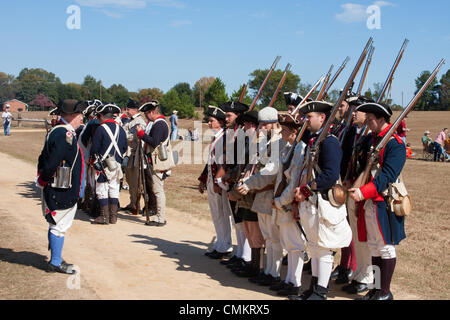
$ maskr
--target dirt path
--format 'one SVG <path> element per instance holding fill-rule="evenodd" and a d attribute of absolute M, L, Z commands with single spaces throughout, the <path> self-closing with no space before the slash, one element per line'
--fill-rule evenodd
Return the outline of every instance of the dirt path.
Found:
<path fill-rule="evenodd" d="M 203 254 L 214 238 L 212 221 L 194 220 L 189 215 L 167 208 L 168 225 L 161 228 L 144 226 L 142 217 L 120 214 L 118 224 L 105 226 L 91 225 L 86 214 L 79 210 L 73 225 L 67 235 L 63 252 L 65 260 L 78 266 L 81 272 L 80 289 L 69 289 L 66 284 L 68 276 L 60 274 L 48 274 L 44 271 L 45 265 L 44 258 L 49 256 L 47 249 L 47 234 L 48 226 L 40 213 L 40 192 L 34 187 L 35 167 L 0 152 L 0 194 L 1 200 L 0 217 L 2 230 L 8 230 L 0 238 L 0 268 L 0 282 L 7 282 L 8 286 L 0 285 L 0 299 L 44 299 L 48 298 L 59 299 L 168 299 L 172 300 L 183 299 L 280 299 L 265 287 L 260 287 L 250 283 L 244 278 L 238 278 L 215 260 L 208 259 Z M 398 299 L 417 298 L 404 293 L 393 285 L 394 296 Z M 330 292 L 329 298 L 348 299 L 336 288 Z M 128 193 L 122 192 L 121 203 L 126 205 Z M 304 274 L 304 283 L 309 284 L 309 275 Z M 50 288 L 57 288 L 57 292 L 53 294 Z M 5 277 L 5 270 L 9 272 L 9 277 Z M 36 281 L 30 281 L 26 279 L 31 277 Z"/>

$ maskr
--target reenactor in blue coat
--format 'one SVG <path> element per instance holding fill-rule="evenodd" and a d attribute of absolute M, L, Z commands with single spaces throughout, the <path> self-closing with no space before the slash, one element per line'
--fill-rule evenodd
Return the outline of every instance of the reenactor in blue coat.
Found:
<path fill-rule="evenodd" d="M 36 180 L 36 185 L 43 190 L 42 195 L 42 207 L 44 216 L 49 223 L 48 238 L 51 255 L 47 272 L 58 272 L 71 274 L 75 273 L 73 265 L 65 262 L 62 257 L 65 234 L 72 224 L 77 208 L 77 200 L 83 196 L 83 191 L 85 175 L 84 159 L 83 154 L 77 142 L 75 131 L 81 124 L 83 119 L 82 112 L 83 103 L 75 100 L 65 100 L 59 105 L 60 121 L 48 134 L 42 151 L 38 160 L 38 176 Z"/>
<path fill-rule="evenodd" d="M 96 193 L 99 200 L 100 210 L 100 215 L 91 223 L 96 224 L 115 224 L 117 221 L 117 217 L 120 189 L 120 180 L 123 176 L 121 165 L 127 146 L 126 134 L 122 127 L 114 120 L 115 114 L 120 113 L 120 108 L 113 104 L 108 104 L 103 106 L 97 107 L 96 111 L 99 119 L 100 125 L 96 130 L 94 135 L 90 152 L 90 162 L 96 170 Z"/>
<path fill-rule="evenodd" d="M 368 243 L 372 258 L 372 264 L 379 267 L 381 274 L 381 289 L 373 288 L 361 299 L 366 300 L 392 300 L 393 296 L 390 290 L 390 284 L 396 263 L 396 254 L 395 245 L 405 238 L 404 217 L 391 212 L 386 202 L 387 198 L 385 193 L 391 183 L 397 182 L 406 160 L 406 150 L 402 139 L 394 133 L 380 154 L 380 161 L 375 174 L 368 183 L 359 188 L 349 188 L 349 196 L 357 202 L 365 199 L 364 211 L 360 211 L 358 217 L 358 238 Z M 355 109 L 366 113 L 366 122 L 372 133 L 366 137 L 369 142 L 368 147 L 377 145 L 391 127 L 390 120 L 392 112 L 388 105 L 373 103 L 366 103 Z"/>
<path fill-rule="evenodd" d="M 301 185 L 300 187 L 295 189 L 295 201 L 298 201 L 300 207 L 299 216 L 293 216 L 298 220 L 300 217 L 301 224 L 305 232 L 311 256 L 312 275 L 310 288 L 304 292 L 302 296 L 288 296 L 293 300 L 325 300 L 329 281 L 333 265 L 333 251 L 320 245 L 318 241 L 318 227 L 317 209 L 314 205 L 310 204 L 309 198 L 320 193 L 323 197 L 339 178 L 340 172 L 340 165 L 342 157 L 342 151 L 338 140 L 334 135 L 328 134 L 321 144 L 318 156 L 317 166 L 314 166 L 314 179 Z M 308 123 L 309 134 L 305 136 L 304 142 L 307 143 L 305 153 L 308 154 L 310 149 L 323 130 L 323 126 L 326 122 L 331 112 L 332 105 L 326 102 L 312 101 L 304 105 L 299 112 L 305 115 Z M 299 177 L 303 177 L 306 173 L 307 167 L 304 167 Z"/>

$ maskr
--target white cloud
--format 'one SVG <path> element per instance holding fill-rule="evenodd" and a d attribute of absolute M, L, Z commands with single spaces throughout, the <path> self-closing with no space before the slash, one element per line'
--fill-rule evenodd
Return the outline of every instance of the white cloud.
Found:
<path fill-rule="evenodd" d="M 143 8 L 146 6 L 146 0 L 76 0 L 78 4 L 84 6 L 101 8 L 106 7 L 123 7 L 130 8 L 134 9 Z"/>
<path fill-rule="evenodd" d="M 109 17 L 117 19 L 119 19 L 123 18 L 123 15 L 119 13 L 110 11 L 108 10 L 103 9 L 98 11 L 104 14 Z"/>
<path fill-rule="evenodd" d="M 182 9 L 186 7 L 186 4 L 180 1 L 174 0 L 148 0 L 149 4 L 154 6 L 165 7 L 175 8 L 178 9 Z"/>
<path fill-rule="evenodd" d="M 351 3 L 341 4 L 341 7 L 344 11 L 335 15 L 336 19 L 344 23 L 362 22 L 366 20 L 368 16 L 367 11 L 366 13 L 367 6 L 359 4 Z M 379 7 L 388 6 L 396 6 L 395 4 L 390 2 L 384 1 L 376 1 L 371 5 L 375 5 Z"/>
<path fill-rule="evenodd" d="M 336 18 L 340 21 L 345 23 L 360 22 L 365 20 L 367 16 L 366 9 L 366 7 L 359 4 L 347 3 L 342 5 L 341 6 L 341 7 L 344 11 L 341 13 L 336 14 Z"/>
<path fill-rule="evenodd" d="M 170 25 L 175 28 L 180 27 L 186 25 L 191 25 L 192 23 L 192 21 L 188 20 L 176 20 L 172 21 Z"/>

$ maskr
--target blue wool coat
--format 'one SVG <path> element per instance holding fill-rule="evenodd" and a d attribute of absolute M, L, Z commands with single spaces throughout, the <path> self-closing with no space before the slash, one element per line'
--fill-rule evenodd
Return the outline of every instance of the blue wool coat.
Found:
<path fill-rule="evenodd" d="M 387 189 L 389 184 L 395 182 L 403 169 L 406 159 L 406 149 L 404 143 L 398 136 L 394 135 L 394 139 L 389 140 L 385 147 L 380 153 L 380 162 L 381 170 L 376 178 L 367 184 L 361 187 L 360 189 L 365 199 L 370 199 L 376 204 L 378 224 L 384 238 L 385 244 L 396 245 L 406 237 L 404 225 L 405 217 L 399 217 L 389 210 L 386 202 L 381 193 Z M 372 144 L 365 144 L 369 146 L 375 143 L 373 135 L 369 134 L 366 139 L 372 140 Z M 377 143 L 387 130 L 387 128 L 375 138 Z"/>
<path fill-rule="evenodd" d="M 91 158 L 98 154 L 101 158 L 105 154 L 111 142 L 111 140 L 105 129 L 100 125 L 96 130 L 92 141 L 92 145 L 90 150 Z M 126 137 L 126 133 L 122 127 L 112 120 L 108 120 L 104 122 L 110 129 L 114 137 L 114 135 L 116 130 L 119 130 L 118 139 L 117 144 L 122 155 L 123 156 L 127 149 L 128 145 Z M 109 154 L 115 156 L 115 159 L 120 165 L 124 159 L 119 156 L 114 147 L 112 147 Z M 103 183 L 108 181 L 102 172 L 100 174 L 96 182 Z"/>
<path fill-rule="evenodd" d="M 41 184 L 46 184 L 43 190 L 45 200 L 48 207 L 51 211 L 68 209 L 74 206 L 77 202 L 80 196 L 81 187 L 84 173 L 84 161 L 82 161 L 82 155 L 81 150 L 77 153 L 78 146 L 76 137 L 74 132 L 69 131 L 63 127 L 57 127 L 51 132 L 46 141 L 38 160 L 38 171 Z M 72 167 L 72 175 L 71 180 L 73 186 L 69 189 L 62 189 L 50 187 L 57 169 L 61 164 L 64 159 L 65 166 Z"/>

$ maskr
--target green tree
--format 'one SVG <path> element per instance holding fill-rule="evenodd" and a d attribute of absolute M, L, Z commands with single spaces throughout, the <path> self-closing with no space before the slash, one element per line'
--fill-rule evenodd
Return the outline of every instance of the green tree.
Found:
<path fill-rule="evenodd" d="M 82 89 L 81 85 L 75 83 L 71 83 L 63 84 L 62 83 L 57 86 L 58 95 L 60 100 L 71 99 L 82 100 L 83 98 Z"/>
<path fill-rule="evenodd" d="M 241 85 L 239 89 L 233 92 L 230 98 L 230 100 L 237 101 L 239 100 L 243 87 L 243 85 Z M 248 93 L 248 91 L 245 92 L 244 98 L 242 102 L 245 104 L 249 105 L 251 104 L 253 100 L 251 98 Z"/>
<path fill-rule="evenodd" d="M 81 86 L 86 88 L 86 93 L 88 92 L 90 93 L 90 97 L 83 97 L 84 99 L 88 99 L 92 100 L 97 99 L 101 100 L 104 104 L 112 102 L 113 98 L 112 96 L 102 84 L 101 80 L 96 80 L 93 76 L 89 75 L 87 75 L 84 79 L 84 80 Z"/>
<path fill-rule="evenodd" d="M 113 84 L 112 86 L 107 89 L 108 93 L 112 96 L 112 101 L 116 104 L 121 107 L 125 107 L 127 103 L 129 97 L 129 93 L 128 91 L 123 85 L 119 84 Z"/>
<path fill-rule="evenodd" d="M 228 101 L 228 97 L 226 93 L 225 86 L 225 85 L 220 78 L 216 78 L 214 81 L 205 93 L 205 99 L 203 107 L 206 115 L 206 113 L 209 105 L 218 106 Z"/>
<path fill-rule="evenodd" d="M 440 107 L 441 110 L 450 110 L 450 68 L 446 73 L 442 75 L 440 82 L 438 91 Z"/>
<path fill-rule="evenodd" d="M 57 88 L 61 83 L 60 79 L 56 77 L 54 73 L 49 72 L 43 69 L 39 68 L 31 69 L 23 68 L 17 77 L 18 83 L 17 98 L 29 104 L 37 95 L 41 93 L 45 95 L 54 101 L 58 101 L 59 97 Z"/>
<path fill-rule="evenodd" d="M 194 104 L 195 106 L 204 108 L 205 100 L 205 93 L 215 80 L 215 77 L 202 77 L 195 83 L 193 91 Z"/>
<path fill-rule="evenodd" d="M 15 81 L 15 79 L 14 75 L 7 74 L 2 72 L 0 72 L 0 104 L 5 101 L 14 98 L 16 94 L 17 89 L 16 87 L 17 81 Z"/>
<path fill-rule="evenodd" d="M 192 102 L 192 97 L 187 94 L 185 92 L 181 94 L 180 98 L 180 102 L 179 109 L 176 109 L 180 112 L 178 114 L 180 118 L 190 118 L 194 117 L 195 109 L 195 108 Z"/>
<path fill-rule="evenodd" d="M 138 100 L 141 104 L 152 101 L 153 100 L 161 101 L 164 95 L 163 91 L 158 88 L 149 88 L 145 89 L 140 89 L 139 91 L 134 98 L 132 97 L 134 96 L 130 94 L 131 98 Z"/>
<path fill-rule="evenodd" d="M 279 92 L 276 100 L 273 106 L 279 110 L 286 110 L 286 107 L 283 95 L 283 92 L 289 91 L 292 92 L 297 92 L 299 88 L 300 82 L 300 77 L 290 71 L 288 71 L 285 82 Z M 270 102 L 284 72 L 285 71 L 279 70 L 275 70 L 272 74 L 261 95 L 259 102 L 261 106 L 267 106 Z M 249 88 L 253 91 L 253 98 L 257 93 L 266 76 L 270 69 L 261 70 L 257 69 L 250 74 Z"/>
<path fill-rule="evenodd" d="M 162 113 L 166 115 L 170 115 L 173 111 L 174 110 L 179 110 L 181 106 L 181 101 L 176 90 L 171 89 L 165 94 L 164 95 L 160 101 L 161 109 Z M 180 116 L 181 118 L 181 114 L 179 114 Z"/>
<path fill-rule="evenodd" d="M 190 104 L 192 104 L 194 103 L 193 92 L 191 88 L 189 83 L 185 82 L 181 82 L 177 84 L 171 89 L 173 89 L 177 92 L 180 97 L 184 94 L 189 98 Z"/>
<path fill-rule="evenodd" d="M 436 79 L 433 80 L 428 87 L 423 93 L 421 97 L 417 102 L 415 106 L 415 110 L 424 110 L 422 111 L 436 110 L 439 103 L 438 90 L 438 83 Z M 415 81 L 416 88 L 415 95 L 423 85 L 428 79 L 431 73 L 430 71 L 423 71 Z"/>

